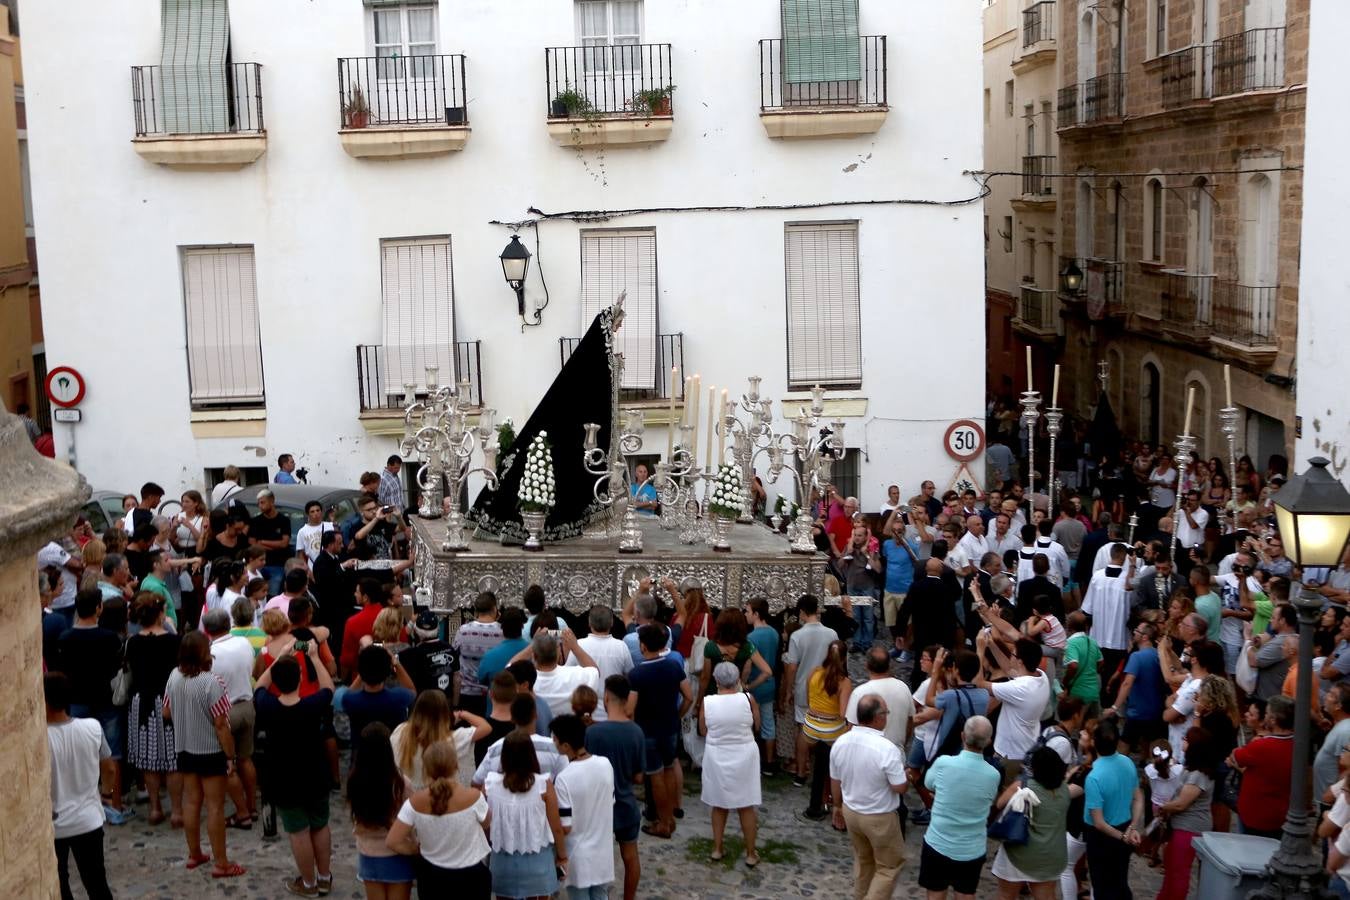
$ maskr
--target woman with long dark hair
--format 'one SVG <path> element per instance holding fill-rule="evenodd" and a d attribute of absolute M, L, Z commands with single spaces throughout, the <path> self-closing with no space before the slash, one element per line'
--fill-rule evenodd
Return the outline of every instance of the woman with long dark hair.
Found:
<path fill-rule="evenodd" d="M 492 847 L 491 872 L 493 893 L 500 898 L 547 898 L 559 889 L 557 869 L 567 870 L 568 857 L 556 793 L 550 781 L 540 775 L 540 767 L 530 736 L 514 731 L 505 738 L 500 758 L 502 771 L 488 774 L 485 787 L 494 822 L 490 830 Z"/>
<path fill-rule="evenodd" d="M 389 731 L 383 723 L 373 722 L 363 729 L 354 748 L 352 766 L 346 785 L 358 853 L 357 876 L 365 887 L 367 900 L 409 900 L 415 876 L 413 858 L 390 849 L 387 843 L 388 834 L 411 789 L 396 767 Z"/>
<path fill-rule="evenodd" d="M 717 689 L 713 682 L 713 670 L 720 662 L 729 662 L 735 665 L 747 690 L 752 690 L 772 677 L 772 670 L 754 646 L 747 639 L 750 629 L 744 611 L 734 607 L 722 610 L 718 615 L 710 639 L 704 646 L 704 664 L 700 676 L 702 697 L 716 693 Z M 752 669 L 756 673 L 750 677 Z"/>
<path fill-rule="evenodd" d="M 486 900 L 494 888 L 492 875 L 484 861 L 490 851 L 485 833 L 491 826 L 491 817 L 487 801 L 478 789 L 461 785 L 456 781 L 457 757 L 449 743 L 432 744 L 423 754 L 422 764 L 427 786 L 404 801 L 395 822 L 391 824 L 386 843 L 395 852 L 417 857 L 416 866 L 419 897 L 455 896 L 478 900 Z"/>
<path fill-rule="evenodd" d="M 847 671 L 848 645 L 837 639 L 829 645 L 825 659 L 809 676 L 807 684 L 808 706 L 802 730 L 813 755 L 811 792 L 809 805 L 803 814 L 812 820 L 821 820 L 830 815 L 826 807 L 830 752 L 834 742 L 848 730 L 849 726 L 844 717 L 853 688 Z"/>
<path fill-rule="evenodd" d="M 132 612 L 132 620 L 140 630 L 126 642 L 126 663 L 131 675 L 131 685 L 127 734 L 127 763 L 143 773 L 150 806 L 149 825 L 156 825 L 165 820 L 160 791 L 167 779 L 171 811 L 171 825 L 176 828 L 183 826 L 182 777 L 178 774 L 173 727 L 160 713 L 167 682 L 177 663 L 180 638 L 164 628 L 165 611 L 162 598 L 150 592 L 143 592 L 137 595 Z"/>

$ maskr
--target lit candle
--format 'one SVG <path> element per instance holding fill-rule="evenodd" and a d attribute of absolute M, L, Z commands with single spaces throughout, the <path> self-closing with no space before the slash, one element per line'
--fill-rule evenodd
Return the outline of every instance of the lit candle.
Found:
<path fill-rule="evenodd" d="M 1030 345 L 1026 349 L 1027 388 L 1028 393 L 1033 390 L 1032 365 L 1032 351 Z"/>
<path fill-rule="evenodd" d="M 687 393 L 686 398 L 687 403 L 692 403 L 689 413 L 689 422 L 694 428 L 691 449 L 691 453 L 696 453 L 699 434 L 699 420 L 701 385 L 701 376 L 696 373 L 693 377 L 692 393 Z"/>
<path fill-rule="evenodd" d="M 1191 420 L 1195 390 L 1193 385 L 1188 390 L 1187 403 L 1184 423 L 1183 434 L 1190 435 Z"/>
<path fill-rule="evenodd" d="M 672 458 L 674 446 L 674 435 L 676 428 L 675 410 L 677 387 L 679 383 L 678 376 L 679 371 L 678 367 L 672 367 L 670 377 L 668 431 L 666 458 L 667 462 Z"/>
<path fill-rule="evenodd" d="M 1051 404 L 1050 409 L 1058 408 L 1057 398 L 1060 373 L 1060 364 L 1054 366 Z"/>
<path fill-rule="evenodd" d="M 728 398 L 728 389 L 723 389 L 721 393 L 719 406 L 718 421 L 721 425 L 725 426 L 724 422 L 726 414 Z M 718 444 L 718 460 L 719 466 L 725 462 L 725 434 Z"/>
<path fill-rule="evenodd" d="M 1233 405 L 1231 391 L 1231 372 L 1230 365 L 1225 364 L 1224 369 L 1224 377 L 1226 396 L 1226 406 L 1230 409 Z"/>
<path fill-rule="evenodd" d="M 706 442 L 705 467 L 712 466 L 714 461 L 712 455 L 716 425 L 714 418 L 716 409 L 716 390 L 715 385 L 710 385 L 709 394 L 707 424 L 708 432 Z"/>

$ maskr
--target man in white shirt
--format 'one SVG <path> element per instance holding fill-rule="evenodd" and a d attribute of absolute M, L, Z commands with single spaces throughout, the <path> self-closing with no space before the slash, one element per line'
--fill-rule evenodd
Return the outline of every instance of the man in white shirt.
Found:
<path fill-rule="evenodd" d="M 73 854 L 86 894 L 93 900 L 111 900 L 104 862 L 103 830 L 104 814 L 100 793 L 100 764 L 112 755 L 99 721 L 91 718 L 74 719 L 69 716 L 71 686 L 68 678 L 62 673 L 50 673 L 43 678 L 51 776 L 52 817 L 60 894 L 71 897 L 68 870 L 68 856 Z"/>
<path fill-rule="evenodd" d="M 540 701 L 548 706 L 552 715 L 557 716 L 572 712 L 571 695 L 576 686 L 588 685 L 601 697 L 602 681 L 596 661 L 580 645 L 571 631 L 562 632 L 561 642 L 571 656 L 576 658 L 576 666 L 559 666 L 559 638 L 542 629 L 537 631 L 531 643 L 530 649 L 537 672 L 534 694 Z"/>
<path fill-rule="evenodd" d="M 1061 544 L 1053 538 L 1053 523 L 1048 519 L 1043 519 L 1037 526 L 1039 535 L 1035 541 L 1036 551 L 1047 555 L 1051 564 L 1049 579 L 1062 589 L 1069 583 L 1072 577 L 1071 563 L 1066 552 Z"/>
<path fill-rule="evenodd" d="M 1012 657 L 1006 655 L 997 641 L 992 639 L 989 632 L 981 630 L 976 637 L 977 652 L 983 660 L 987 648 L 999 666 L 1010 677 L 1010 681 L 990 683 L 986 680 L 983 666 L 974 684 L 986 689 L 1000 705 L 994 748 L 1003 761 L 1005 776 L 1014 778 L 1021 773 L 1023 761 L 1035 745 L 1040 733 L 1040 723 L 1050 699 L 1049 679 L 1039 669 L 1043 654 L 1039 642 L 1024 638 L 1017 640 Z"/>
<path fill-rule="evenodd" d="M 1104 682 L 1108 681 L 1128 654 L 1131 638 L 1128 622 L 1130 616 L 1135 559 L 1133 552 L 1121 544 L 1112 544 L 1111 563 L 1103 570 L 1094 574 L 1086 592 L 1081 610 L 1093 618 L 1089 634 L 1099 645 L 1102 653 Z"/>
<path fill-rule="evenodd" d="M 1260 584 L 1254 577 L 1255 560 L 1252 554 L 1244 549 L 1235 554 L 1231 571 L 1220 576 L 1215 582 L 1221 601 L 1220 641 L 1223 647 L 1227 672 L 1230 676 L 1236 673 L 1237 660 L 1244 644 L 1244 624 L 1254 619 L 1256 599 L 1266 599 Z"/>
<path fill-rule="evenodd" d="M 1209 521 L 1209 513 L 1200 506 L 1201 500 L 1199 491 L 1189 490 L 1181 509 L 1181 514 L 1175 526 L 1179 548 L 1176 562 L 1183 575 L 1189 575 L 1190 568 L 1195 564 L 1191 557 L 1191 551 L 1203 546 L 1205 538 L 1205 531 Z"/>
<path fill-rule="evenodd" d="M 228 717 L 236 755 L 236 765 L 227 782 L 227 788 L 235 805 L 235 822 L 250 823 L 256 810 L 256 768 L 252 760 L 256 717 L 251 676 L 254 659 L 252 644 L 247 638 L 231 633 L 231 616 L 225 609 L 214 609 L 203 614 L 202 629 L 211 640 L 212 672 L 224 682 L 231 704 Z M 302 659 L 301 666 L 308 663 Z"/>
<path fill-rule="evenodd" d="M 567 714 L 555 718 L 550 725 L 553 743 L 569 764 L 556 778 L 555 785 L 561 822 L 566 838 L 567 873 L 564 882 L 569 896 L 608 896 L 607 888 L 615 876 L 612 824 L 615 774 L 610 760 L 603 756 L 592 756 L 585 748 L 586 726 L 578 716 Z"/>
<path fill-rule="evenodd" d="M 1029 524 L 1021 526 L 1020 535 L 1022 544 L 1019 551 L 1016 578 L 1018 584 L 1035 577 L 1034 562 L 1036 555 L 1041 552 L 1037 547 L 1037 540 L 1038 532 L 1036 526 Z M 1046 556 L 1049 561 L 1049 554 L 1041 554 Z"/>
<path fill-rule="evenodd" d="M 323 521 L 323 504 L 311 499 L 305 506 L 306 523 L 298 531 L 295 542 L 297 554 L 303 553 L 312 567 L 319 555 L 321 547 L 321 537 L 323 533 L 335 530 L 335 526 L 330 522 Z"/>
<path fill-rule="evenodd" d="M 992 549 L 984 532 L 984 522 L 977 512 L 966 517 L 965 521 L 967 530 L 956 546 L 969 561 L 976 562 Z"/>
<path fill-rule="evenodd" d="M 858 900 L 883 900 L 892 896 L 894 885 L 904 861 L 903 843 L 897 811 L 901 796 L 908 786 L 900 751 L 883 734 L 890 711 L 881 695 L 869 695 L 860 700 L 856 710 L 857 726 L 835 741 L 829 758 L 834 827 L 841 829 L 846 827 L 853 845 L 854 871 L 854 897 Z"/>
<path fill-rule="evenodd" d="M 54 541 L 48 543 L 37 552 L 37 565 L 39 572 L 49 568 L 59 570 L 59 591 L 53 598 L 49 608 L 54 613 L 59 613 L 66 619 L 67 627 L 74 626 L 75 598 L 78 586 L 78 578 L 84 567 L 83 561 L 72 556 L 60 543 Z"/>
<path fill-rule="evenodd" d="M 891 674 L 891 662 L 888 650 L 883 647 L 873 647 L 868 651 L 865 663 L 868 679 L 852 691 L 845 715 L 846 720 L 852 725 L 857 726 L 857 707 L 862 698 L 875 695 L 883 699 L 889 712 L 882 730 L 883 735 L 901 751 L 903 756 L 913 732 L 914 700 L 909 687 Z"/>
<path fill-rule="evenodd" d="M 614 612 L 607 606 L 595 605 L 588 615 L 589 634 L 577 641 L 577 645 L 593 660 L 598 671 L 598 679 L 601 684 L 611 675 L 626 675 L 634 666 L 632 656 L 626 644 L 611 634 L 614 623 Z M 607 717 L 602 703 L 597 706 L 593 717 L 594 721 L 604 721 Z M 566 667 L 580 668 L 581 664 L 577 655 L 571 654 L 567 660 Z"/>
<path fill-rule="evenodd" d="M 567 757 L 560 753 L 551 739 L 537 734 L 537 702 L 535 697 L 526 693 L 519 693 L 511 703 L 511 720 L 515 728 L 514 732 L 529 736 L 534 747 L 541 773 L 556 784 L 557 779 L 569 764 Z M 471 780 L 473 785 L 480 788 L 484 785 L 488 774 L 501 771 L 501 755 L 504 737 L 490 745 L 483 759 L 475 771 Z"/>
<path fill-rule="evenodd" d="M 1019 535 L 1012 530 L 1010 519 L 1005 513 L 1000 512 L 994 517 L 995 531 L 987 537 L 991 550 L 997 553 L 1002 557 L 1010 550 L 1016 551 L 1022 549 L 1023 543 Z"/>
<path fill-rule="evenodd" d="M 1224 662 L 1222 652 L 1211 642 L 1202 642 L 1195 645 L 1195 652 L 1191 659 L 1189 674 L 1175 694 L 1169 697 L 1163 712 L 1163 719 L 1168 725 L 1168 739 L 1173 748 L 1173 755 L 1178 764 L 1184 763 L 1183 740 L 1187 731 L 1196 723 L 1196 698 L 1202 681 L 1210 674 L 1222 676 Z"/>

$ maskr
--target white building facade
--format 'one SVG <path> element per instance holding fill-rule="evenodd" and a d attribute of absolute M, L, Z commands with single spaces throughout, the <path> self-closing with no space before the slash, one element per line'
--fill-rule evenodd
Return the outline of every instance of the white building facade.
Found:
<path fill-rule="evenodd" d="M 670 366 L 711 385 L 741 390 L 757 374 L 780 415 L 815 384 L 828 386 L 826 417 L 845 420 L 849 457 L 835 474 L 873 508 L 896 481 L 908 496 L 930 477 L 942 491 L 957 473 L 943 437 L 954 420 L 983 420 L 982 210 L 972 172 L 981 166 L 978 5 L 844 0 L 545 0 L 525 8 L 473 0 L 405 3 L 382 1 L 166 0 L 128 4 L 28 4 L 24 46 L 35 215 L 43 232 L 44 318 L 48 367 L 75 367 L 87 383 L 80 424 L 55 426 L 58 456 L 72 457 L 96 488 L 125 490 L 153 478 L 171 491 L 209 485 L 229 463 L 271 476 L 279 453 L 293 453 L 315 484 L 350 485 L 397 449 L 403 382 L 424 383 L 427 363 L 469 381 L 474 400 L 522 423 L 597 310 L 627 289 L 625 401 L 649 407 L 647 448 L 664 450 Z M 531 255 L 523 324 L 498 259 L 513 230 L 499 223 L 541 219 L 534 211 L 584 215 L 545 218 L 519 231 Z"/>

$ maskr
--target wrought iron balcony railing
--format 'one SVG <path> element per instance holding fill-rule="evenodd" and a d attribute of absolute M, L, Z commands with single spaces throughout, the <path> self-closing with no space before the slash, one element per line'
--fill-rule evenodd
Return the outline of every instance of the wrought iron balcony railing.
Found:
<path fill-rule="evenodd" d="M 1054 40 L 1056 35 L 1055 16 L 1055 0 L 1042 0 L 1022 10 L 1023 49 L 1029 49 L 1042 42 Z"/>
<path fill-rule="evenodd" d="M 1017 312 L 1017 319 L 1025 326 L 1035 331 L 1051 333 L 1058 331 L 1057 315 L 1058 315 L 1056 290 L 1043 289 L 1030 285 L 1022 285 Z"/>
<path fill-rule="evenodd" d="M 1050 176 L 1054 171 L 1057 157 L 1050 155 L 1034 155 L 1022 157 L 1022 192 L 1023 196 L 1048 197 L 1053 196 L 1055 192 L 1054 184 L 1055 178 Z"/>
<path fill-rule="evenodd" d="M 173 65 L 135 66 L 131 68 L 135 133 L 137 137 L 172 135 L 247 134 L 264 132 L 260 63 L 233 63 L 222 67 L 195 65 Z"/>
<path fill-rule="evenodd" d="M 1252 91 L 1281 88 L 1285 85 L 1285 45 L 1286 29 L 1282 27 L 1249 30 L 1219 39 L 1213 45 L 1214 96 L 1219 97 Z"/>
<path fill-rule="evenodd" d="M 1246 346 L 1259 346 L 1273 344 L 1276 338 L 1277 286 L 1255 286 L 1229 282 L 1220 284 L 1215 293 L 1213 332 L 1215 336 Z"/>
<path fill-rule="evenodd" d="M 762 111 L 818 107 L 887 107 L 887 44 L 885 35 L 861 36 L 857 65 L 849 74 L 856 74 L 857 78 L 845 77 L 835 80 L 799 80 L 785 54 L 784 42 L 780 39 L 765 39 L 760 41 L 760 79 Z"/>
<path fill-rule="evenodd" d="M 463 341 L 448 345 L 398 346 L 362 345 L 356 346 L 358 391 L 361 412 L 403 409 L 406 383 L 425 385 L 425 367 L 438 365 L 442 383 L 446 383 L 452 371 L 455 383 L 466 380 L 469 384 L 468 400 L 473 407 L 483 406 L 483 392 L 481 366 L 481 341 Z"/>
<path fill-rule="evenodd" d="M 1209 98 L 1213 95 L 1214 79 L 1213 48 L 1209 45 L 1196 45 L 1169 53 L 1162 57 L 1161 88 L 1163 107 L 1170 108 Z"/>
<path fill-rule="evenodd" d="M 461 55 L 415 55 L 411 56 L 377 56 L 341 58 L 337 59 L 340 122 L 343 129 L 373 127 L 406 126 L 455 126 L 468 124 L 466 97 L 465 58 Z"/>
<path fill-rule="evenodd" d="M 633 43 L 545 48 L 547 106 L 549 118 L 582 118 L 630 115 L 659 116 L 672 115 L 674 82 L 670 44 L 639 44 Z"/>

